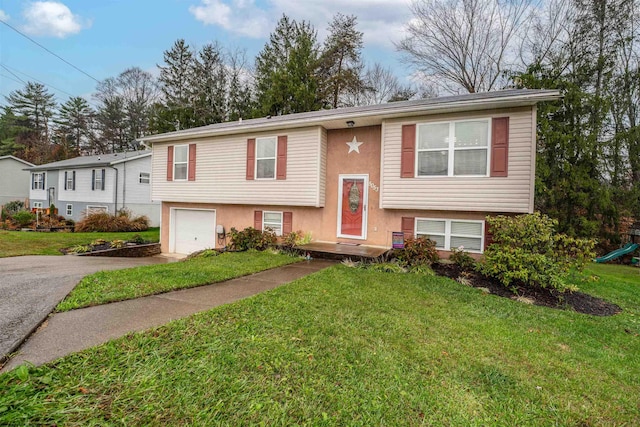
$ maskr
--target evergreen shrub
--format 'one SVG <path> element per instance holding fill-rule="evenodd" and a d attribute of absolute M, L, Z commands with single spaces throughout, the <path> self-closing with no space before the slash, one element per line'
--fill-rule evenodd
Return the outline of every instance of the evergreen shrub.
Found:
<path fill-rule="evenodd" d="M 496 278 L 507 287 L 514 287 L 520 285 L 531 287 L 553 288 L 559 291 L 572 291 L 578 289 L 566 281 L 571 270 L 581 270 L 595 256 L 594 249 L 596 243 L 595 239 L 575 239 L 555 232 L 557 221 L 539 213 L 511 217 L 503 216 L 487 217 L 486 221 L 494 242 L 488 247 L 481 262 L 477 263 L 477 270 L 487 276 Z"/>

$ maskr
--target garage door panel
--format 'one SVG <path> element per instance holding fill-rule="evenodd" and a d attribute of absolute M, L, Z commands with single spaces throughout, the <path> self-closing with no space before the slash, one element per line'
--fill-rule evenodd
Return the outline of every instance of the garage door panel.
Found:
<path fill-rule="evenodd" d="M 216 236 L 215 233 L 215 211 L 208 210 L 176 209 L 174 212 L 174 231 L 175 253 L 187 254 L 208 248 L 214 248 Z"/>

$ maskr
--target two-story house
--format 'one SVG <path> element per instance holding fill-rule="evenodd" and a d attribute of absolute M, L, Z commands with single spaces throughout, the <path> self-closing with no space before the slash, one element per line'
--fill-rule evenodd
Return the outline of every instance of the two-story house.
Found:
<path fill-rule="evenodd" d="M 31 163 L 13 156 L 7 156 L 0 156 L 0 206 L 12 201 L 17 201 L 26 202 L 29 196 L 29 179 L 30 175 L 24 168 L 35 166 Z"/>
<path fill-rule="evenodd" d="M 58 214 L 75 221 L 81 220 L 87 213 L 98 212 L 107 212 L 112 214 L 124 208 L 128 209 L 134 216 L 145 215 L 149 218 L 151 226 L 158 226 L 160 217 L 160 202 L 151 202 L 151 151 L 131 152 L 84 156 L 27 168 L 31 175 L 31 185 L 29 195 L 31 208 L 48 208 L 53 202 L 58 210 Z"/>
<path fill-rule="evenodd" d="M 220 228 L 269 227 L 281 234 L 294 230 L 310 232 L 315 241 L 391 247 L 393 232 L 404 232 L 406 236 L 429 236 L 443 252 L 462 245 L 469 252 L 482 253 L 485 246 L 485 219 L 487 215 L 533 212 L 536 135 L 536 103 L 560 98 L 559 92 L 546 90 L 507 90 L 501 91 L 294 114 L 224 123 L 147 137 L 145 141 L 153 144 L 152 199 L 162 201 L 161 240 L 163 252 L 187 253 L 203 248 L 223 245 L 217 234 Z"/>

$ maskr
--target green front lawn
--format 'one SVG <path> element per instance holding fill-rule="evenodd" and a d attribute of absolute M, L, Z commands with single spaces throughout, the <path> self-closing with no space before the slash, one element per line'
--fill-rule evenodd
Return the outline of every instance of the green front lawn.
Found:
<path fill-rule="evenodd" d="M 285 255 L 266 252 L 227 252 L 214 257 L 204 258 L 196 258 L 174 263 L 152 265 L 112 271 L 102 271 L 85 277 L 57 307 L 57 311 L 66 311 L 84 307 L 146 296 L 174 290 L 199 286 L 238 277 L 300 261 L 300 259 Z"/>
<path fill-rule="evenodd" d="M 144 239 L 155 242 L 159 241 L 159 228 L 153 228 L 143 232 L 101 233 L 95 232 L 89 233 L 44 232 L 0 231 L 0 257 L 7 257 L 27 255 L 61 255 L 60 249 L 78 245 L 85 245 L 97 239 L 103 239 L 108 241 L 117 240 L 126 240 L 138 234 Z"/>
<path fill-rule="evenodd" d="M 0 377 L 0 425 L 363 425 L 462 425 L 466 426 L 639 425 L 640 419 L 640 278 L 634 269 L 595 265 L 592 271 L 603 274 L 603 280 L 589 284 L 589 290 L 607 297 L 626 309 L 622 314 L 604 318 L 524 304 L 491 295 L 444 278 L 357 270 L 338 265 L 277 289 L 174 322 L 154 330 L 131 335 L 62 359 L 48 367 L 24 367 Z"/>

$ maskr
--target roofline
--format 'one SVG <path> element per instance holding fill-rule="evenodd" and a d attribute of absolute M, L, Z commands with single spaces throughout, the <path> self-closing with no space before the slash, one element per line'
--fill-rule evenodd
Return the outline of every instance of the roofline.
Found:
<path fill-rule="evenodd" d="M 153 154 L 150 152 L 144 154 L 135 156 L 133 157 L 125 158 L 113 161 L 108 164 L 113 165 L 114 165 L 122 163 L 129 161 L 136 160 L 142 158 L 151 156 Z"/>
<path fill-rule="evenodd" d="M 0 156 L 0 160 L 6 159 L 9 158 L 13 159 L 27 165 L 32 167 L 35 166 L 35 165 L 27 161 L 16 157 L 12 155 L 7 155 L 5 156 Z"/>
<path fill-rule="evenodd" d="M 132 157 L 115 160 L 110 162 L 104 161 L 97 162 L 84 164 L 74 165 L 72 164 L 64 166 L 46 167 L 47 165 L 42 165 L 24 169 L 34 172 L 52 170 L 77 169 L 89 168 L 93 167 L 106 166 L 111 166 L 129 161 L 151 156 L 152 154 L 151 152 L 143 154 Z"/>
<path fill-rule="evenodd" d="M 562 97 L 559 90 L 542 90 L 531 93 L 516 95 L 505 94 L 501 96 L 463 100 L 457 100 L 429 105 L 412 103 L 408 105 L 400 106 L 396 103 L 379 104 L 364 110 L 357 107 L 342 108 L 333 110 L 319 110 L 315 116 L 304 112 L 305 117 L 298 117 L 300 114 L 291 114 L 287 116 L 279 116 L 277 121 L 273 123 L 264 122 L 243 124 L 239 122 L 235 127 L 212 127 L 213 125 L 139 138 L 143 141 L 152 143 L 179 140 L 187 138 L 200 138 L 212 136 L 275 130 L 285 128 L 296 128 L 321 125 L 328 121 L 364 118 L 379 116 L 381 120 L 453 111 L 470 111 L 499 108 L 506 108 L 511 106 L 534 105 L 539 102 L 556 100 Z"/>

